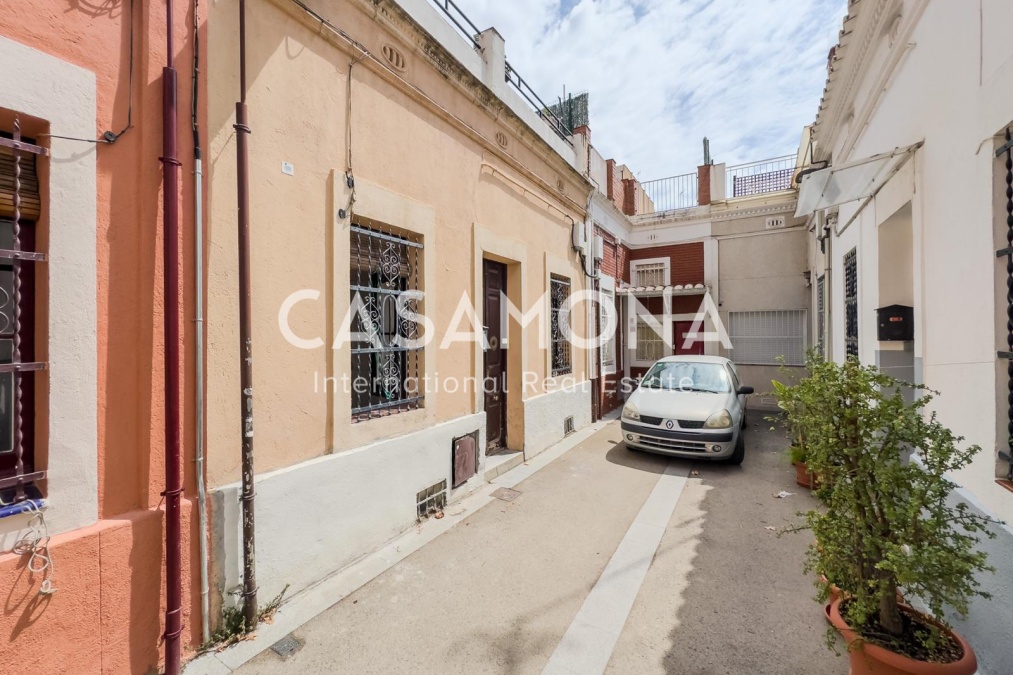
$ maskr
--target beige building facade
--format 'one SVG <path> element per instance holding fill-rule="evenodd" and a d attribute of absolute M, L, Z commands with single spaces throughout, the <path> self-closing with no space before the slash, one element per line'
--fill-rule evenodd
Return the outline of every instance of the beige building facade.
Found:
<path fill-rule="evenodd" d="M 573 250 L 573 229 L 584 229 L 590 185 L 577 168 L 572 141 L 541 118 L 507 81 L 503 40 L 491 29 L 471 40 L 426 2 L 314 1 L 307 9 L 287 0 L 250 4 L 246 25 L 247 95 L 252 133 L 250 159 L 253 299 L 254 441 L 256 450 L 257 580 L 265 601 L 287 588 L 299 592 L 414 525 L 418 518 L 463 495 L 504 465 L 528 459 L 590 421 L 589 351 L 550 339 L 563 322 L 577 335 L 586 335 L 587 311 L 563 307 L 558 299 L 589 287 L 581 252 Z M 211 158 L 208 275 L 208 480 L 211 491 L 212 587 L 227 602 L 241 579 L 239 480 L 240 414 L 234 109 L 240 93 L 237 2 L 224 2 L 209 7 L 211 82 L 209 109 Z M 499 384 L 487 395 L 484 378 L 490 372 Z"/>

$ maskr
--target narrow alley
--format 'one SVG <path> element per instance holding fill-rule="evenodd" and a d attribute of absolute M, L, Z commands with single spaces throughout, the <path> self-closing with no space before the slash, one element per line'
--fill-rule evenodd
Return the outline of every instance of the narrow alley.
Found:
<path fill-rule="evenodd" d="M 249 675 L 339 672 L 370 673 L 415 672 L 474 673 L 842 673 L 847 663 L 824 647 L 813 584 L 801 571 L 806 534 L 777 536 L 776 530 L 794 521 L 796 512 L 811 507 L 812 499 L 794 484 L 794 472 L 784 455 L 784 436 L 756 418 L 747 432 L 749 451 L 742 467 L 686 461 L 632 452 L 621 443 L 618 423 L 611 422 L 530 477 L 514 483 L 523 466 L 494 480 L 502 495 L 290 634 L 298 650 L 284 658 L 264 644 L 262 653 L 233 672 Z M 227 672 L 228 651 L 193 663 L 186 673 Z M 777 499 L 782 490 L 795 494 Z"/>

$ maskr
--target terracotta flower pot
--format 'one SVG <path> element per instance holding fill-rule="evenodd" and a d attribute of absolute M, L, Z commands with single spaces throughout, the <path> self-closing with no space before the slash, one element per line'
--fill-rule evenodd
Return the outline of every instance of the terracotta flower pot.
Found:
<path fill-rule="evenodd" d="M 959 660 L 949 663 L 935 663 L 920 661 L 913 659 L 873 644 L 862 641 L 860 645 L 852 645 L 861 637 L 849 627 L 840 613 L 841 598 L 839 598 L 830 605 L 828 617 L 833 626 L 841 633 L 848 645 L 851 675 L 972 675 L 977 672 L 977 663 L 975 655 L 969 644 L 957 633 L 948 629 L 930 617 L 924 617 L 954 639 L 962 649 L 963 655 Z M 905 611 L 915 612 L 911 608 L 904 606 Z"/>
<path fill-rule="evenodd" d="M 807 466 L 804 462 L 795 462 L 793 465 L 796 471 L 796 483 L 800 486 L 811 490 L 815 488 L 815 483 L 813 474 L 809 473 Z"/>

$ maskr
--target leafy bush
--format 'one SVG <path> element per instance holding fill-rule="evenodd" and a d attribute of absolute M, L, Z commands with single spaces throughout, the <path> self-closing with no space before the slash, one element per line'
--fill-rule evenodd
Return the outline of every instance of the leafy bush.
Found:
<path fill-rule="evenodd" d="M 829 363 L 811 355 L 808 361 L 809 376 L 785 394 L 790 425 L 804 440 L 809 470 L 826 479 L 817 494 L 826 507 L 806 513 L 806 524 L 813 532 L 816 540 L 807 553 L 806 569 L 824 574 L 849 595 L 844 618 L 857 632 L 886 631 L 886 639 L 900 637 L 905 631 L 897 597 L 898 587 L 922 599 L 936 616 L 941 616 L 945 606 L 966 615 L 969 599 L 982 593 L 975 577 L 978 572 L 990 570 L 984 553 L 974 549 L 980 533 L 995 536 L 985 528 L 988 520 L 971 513 L 966 504 L 949 505 L 948 498 L 955 485 L 944 476 L 967 466 L 980 447 L 959 448 L 960 441 L 928 408 L 936 393 L 895 380 L 876 369 L 851 360 L 844 364 Z M 904 400 L 904 389 L 913 389 L 917 397 L 911 404 Z M 829 588 L 822 589 L 821 600 L 826 598 Z M 914 451 L 921 461 L 908 459 Z"/>

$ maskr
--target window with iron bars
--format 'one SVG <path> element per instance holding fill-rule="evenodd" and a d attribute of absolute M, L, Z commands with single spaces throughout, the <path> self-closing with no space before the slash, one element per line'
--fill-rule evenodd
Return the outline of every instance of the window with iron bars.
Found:
<path fill-rule="evenodd" d="M 601 330 L 605 330 L 611 317 L 616 329 L 610 335 L 606 336 L 601 345 L 601 361 L 603 374 L 612 374 L 616 372 L 616 333 L 619 329 L 616 321 L 617 313 L 615 303 L 615 294 L 613 289 L 601 288 L 599 325 Z"/>
<path fill-rule="evenodd" d="M 663 262 L 657 263 L 634 263 L 634 285 L 642 287 L 651 286 L 664 286 L 668 284 L 667 265 Z"/>
<path fill-rule="evenodd" d="M 47 476 L 36 463 L 35 440 L 35 373 L 45 368 L 45 363 L 35 362 L 35 264 L 46 260 L 45 254 L 35 253 L 35 222 L 42 213 L 35 157 L 48 155 L 48 151 L 21 137 L 17 118 L 15 117 L 13 133 L 0 132 L 0 498 L 6 503 L 42 496 L 35 484 Z"/>
<path fill-rule="evenodd" d="M 858 298 L 857 249 L 853 248 L 844 257 L 844 298 L 845 320 L 845 348 L 847 356 L 858 358 L 859 353 Z"/>
<path fill-rule="evenodd" d="M 663 336 L 658 333 L 644 318 L 638 317 L 636 339 L 637 339 L 635 359 L 639 361 L 652 363 L 666 356 L 666 347 Z M 661 323 L 662 317 L 654 317 Z"/>
<path fill-rule="evenodd" d="M 351 413 L 354 422 L 420 408 L 424 403 L 424 350 L 421 344 L 418 319 L 422 301 L 422 258 L 423 244 L 421 236 L 356 219 L 350 229 L 351 297 L 353 315 L 351 325 L 354 339 L 351 350 L 352 400 Z"/>
<path fill-rule="evenodd" d="M 553 377 L 569 374 L 572 370 L 571 359 L 571 346 L 567 337 L 569 333 L 569 310 L 566 305 L 570 294 L 570 279 L 553 275 L 550 280 L 551 373 Z"/>
<path fill-rule="evenodd" d="M 798 366 L 804 365 L 806 334 L 806 310 L 776 310 L 765 311 L 729 312 L 728 334 L 733 347 L 731 358 L 737 364 L 776 365 L 782 362 L 786 365 Z"/>
<path fill-rule="evenodd" d="M 825 275 L 820 275 L 817 280 L 817 287 L 816 291 L 817 299 L 816 334 L 817 332 L 817 352 L 821 358 L 826 356 L 825 342 L 826 336 L 826 294 Z"/>

